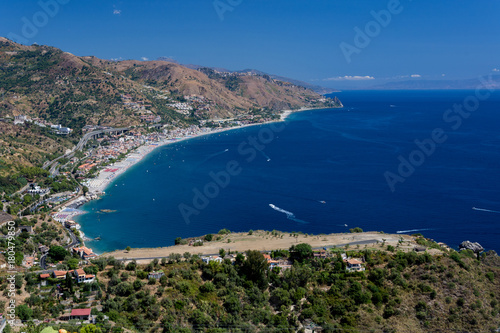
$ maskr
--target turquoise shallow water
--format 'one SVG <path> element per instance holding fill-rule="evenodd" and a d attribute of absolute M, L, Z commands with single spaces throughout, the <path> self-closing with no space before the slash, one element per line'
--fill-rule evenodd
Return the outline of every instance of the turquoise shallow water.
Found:
<path fill-rule="evenodd" d="M 475 111 L 457 127 L 457 120 L 442 119 L 448 110 L 475 92 L 467 91 L 353 91 L 336 94 L 346 106 L 342 109 L 316 110 L 292 114 L 285 123 L 250 127 L 192 139 L 159 148 L 113 182 L 104 198 L 82 206 L 88 213 L 77 218 L 87 236 L 102 238 L 88 244 L 98 252 L 134 247 L 155 247 L 172 245 L 176 237 L 187 237 L 216 232 L 223 228 L 238 231 L 262 229 L 319 233 L 342 232 L 357 225 L 365 230 L 382 230 L 389 233 L 413 230 L 455 247 L 463 240 L 477 241 L 486 248 L 500 250 L 500 196 L 498 171 L 500 164 L 500 92 L 479 103 L 479 109 Z M 400 157 L 418 164 L 413 170 L 402 169 L 404 182 L 394 181 L 393 191 L 386 180 L 387 171 L 399 176 Z M 443 129 L 440 138 L 447 138 L 435 147 L 423 145 L 430 157 L 414 151 L 422 151 L 414 141 L 427 142 L 435 129 Z M 102 209 L 117 210 L 113 213 L 98 213 Z"/>

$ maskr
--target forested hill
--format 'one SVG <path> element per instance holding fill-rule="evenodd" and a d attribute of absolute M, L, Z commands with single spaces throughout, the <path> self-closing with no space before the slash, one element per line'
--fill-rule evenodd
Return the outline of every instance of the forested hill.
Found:
<path fill-rule="evenodd" d="M 23 115 L 37 117 L 75 129 L 91 124 L 112 125 L 127 125 L 140 123 L 138 112 L 126 105 L 135 103 L 168 122 L 187 118 L 191 120 L 224 117 L 231 117 L 257 109 L 265 108 L 271 110 L 294 109 L 307 106 L 325 106 L 323 96 L 305 88 L 294 84 L 273 79 L 265 75 L 234 73 L 206 73 L 205 69 L 194 70 L 175 63 L 163 61 L 111 61 L 99 59 L 95 57 L 79 57 L 53 47 L 33 45 L 27 46 L 17 44 L 4 38 L 0 38 L 0 92 L 3 97 L 0 106 L 0 117 Z M 171 105 L 177 102 L 185 102 L 185 96 L 199 96 L 203 106 L 184 117 Z"/>
<path fill-rule="evenodd" d="M 37 45 L 25 46 L 0 37 L 0 176 L 8 175 L 24 166 L 39 166 L 48 159 L 61 155 L 81 138 L 84 126 L 145 126 L 152 122 L 176 127 L 203 123 L 215 119 L 232 119 L 249 121 L 275 119 L 281 110 L 305 107 L 337 107 L 341 105 L 338 100 L 327 99 L 307 88 L 254 73 L 231 73 L 219 72 L 205 68 L 193 69 L 168 61 L 114 61 L 104 60 L 91 56 L 79 57 L 54 47 Z M 56 135 L 50 127 L 58 125 L 72 130 L 66 136 Z M 30 121 L 24 122 L 26 116 Z"/>

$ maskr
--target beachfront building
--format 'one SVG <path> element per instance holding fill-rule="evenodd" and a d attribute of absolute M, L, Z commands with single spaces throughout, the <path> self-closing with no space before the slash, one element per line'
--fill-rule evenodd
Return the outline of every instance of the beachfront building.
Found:
<path fill-rule="evenodd" d="M 82 259 L 87 260 L 97 257 L 97 255 L 90 249 L 84 246 L 80 246 L 82 247 L 75 247 L 72 249 L 73 253 L 75 253 L 79 255 Z"/>

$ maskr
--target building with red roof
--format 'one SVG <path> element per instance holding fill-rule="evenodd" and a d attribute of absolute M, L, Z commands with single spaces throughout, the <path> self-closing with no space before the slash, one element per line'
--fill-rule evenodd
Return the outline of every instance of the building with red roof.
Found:
<path fill-rule="evenodd" d="M 72 309 L 70 316 L 70 319 L 89 320 L 90 320 L 91 312 L 91 308 L 88 308 L 84 309 Z"/>

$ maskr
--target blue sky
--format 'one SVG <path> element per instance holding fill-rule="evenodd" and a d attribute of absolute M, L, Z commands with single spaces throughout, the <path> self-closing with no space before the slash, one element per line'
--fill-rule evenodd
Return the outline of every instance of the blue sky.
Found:
<path fill-rule="evenodd" d="M 232 69 L 253 68 L 326 86 L 341 87 L 352 84 L 373 84 L 392 80 L 445 79 L 473 78 L 500 69 L 500 0 L 473 1 L 451 0 L 391 0 L 387 1 L 369 0 L 300 0 L 148 0 L 144 1 L 70 0 L 24 0 L 20 1 L 1 1 L 0 35 L 29 44 L 34 43 L 51 45 L 80 56 L 91 55 L 108 59 L 155 59 L 162 56 L 171 57 L 180 62 Z M 381 24 L 376 21 L 372 13 L 390 13 Z M 356 40 L 356 27 L 369 38 Z M 32 23 L 36 31 L 27 28 Z"/>

